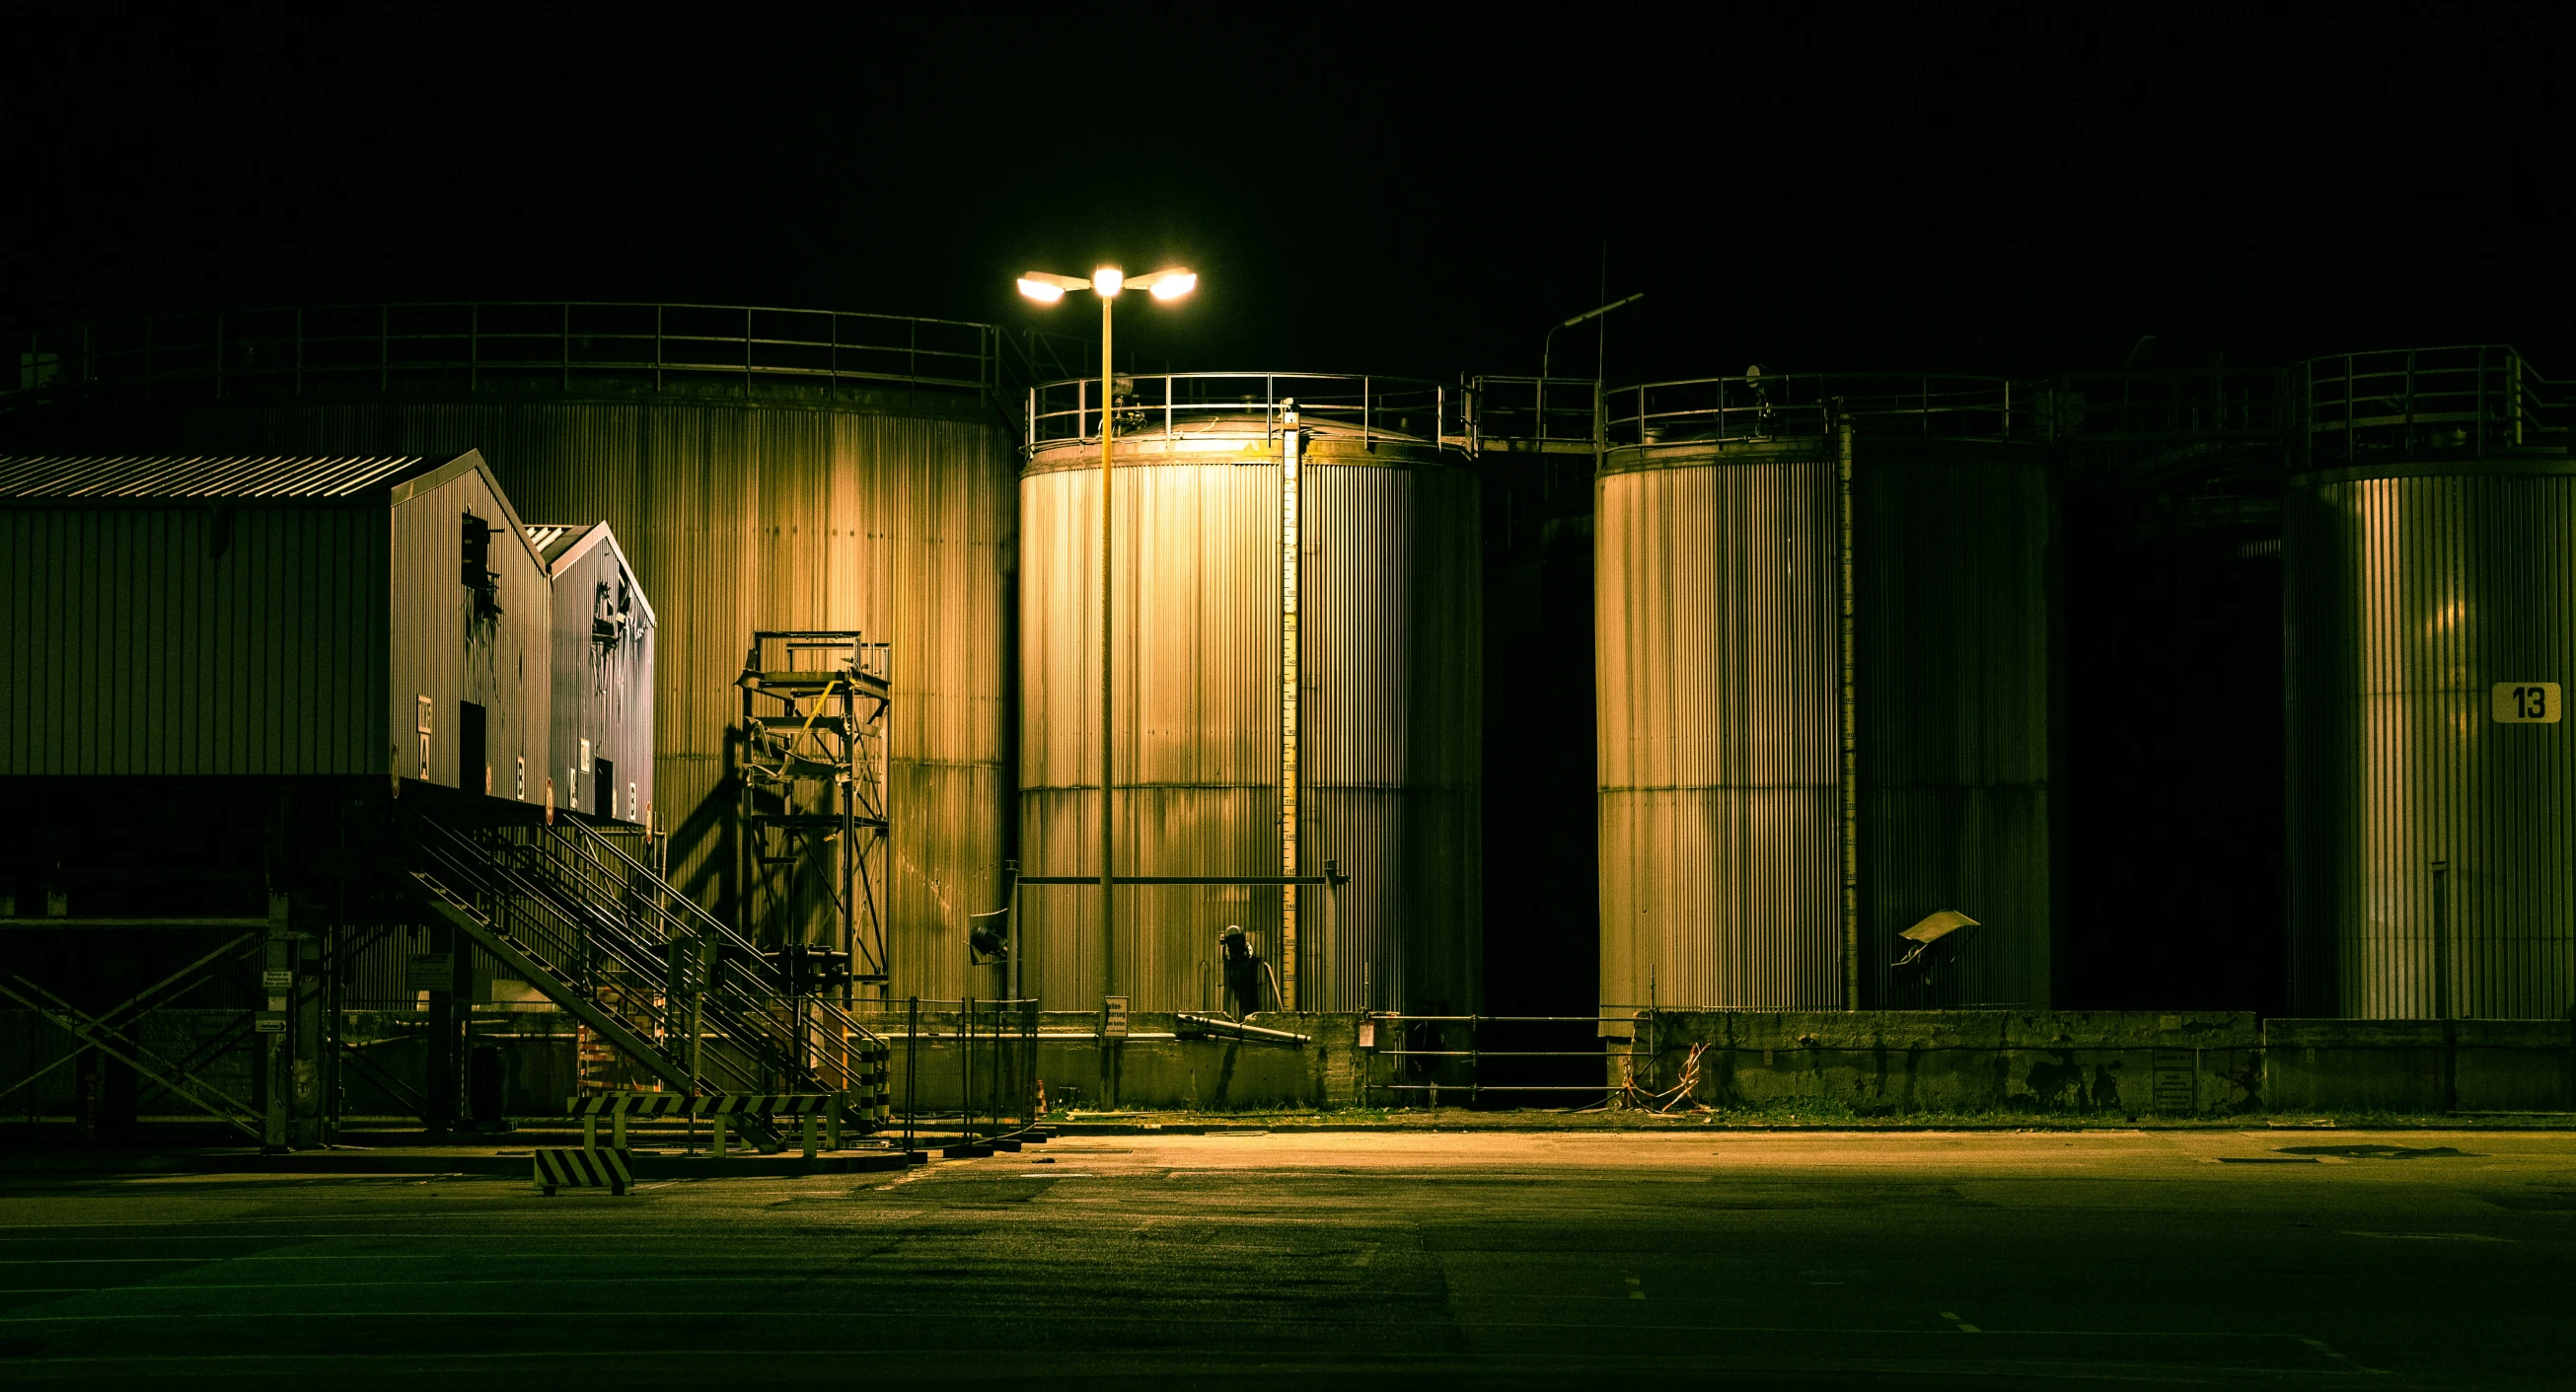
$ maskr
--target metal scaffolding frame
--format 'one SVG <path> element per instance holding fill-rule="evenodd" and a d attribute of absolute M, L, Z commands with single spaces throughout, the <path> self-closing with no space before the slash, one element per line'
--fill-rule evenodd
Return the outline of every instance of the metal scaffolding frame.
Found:
<path fill-rule="evenodd" d="M 891 914 L 889 783 L 890 644 L 867 642 L 857 630 L 755 631 L 738 682 L 742 703 L 737 787 L 738 931 L 784 961 L 809 948 L 845 953 L 842 999 L 848 1005 L 860 984 L 882 989 L 890 976 L 887 929 Z"/>

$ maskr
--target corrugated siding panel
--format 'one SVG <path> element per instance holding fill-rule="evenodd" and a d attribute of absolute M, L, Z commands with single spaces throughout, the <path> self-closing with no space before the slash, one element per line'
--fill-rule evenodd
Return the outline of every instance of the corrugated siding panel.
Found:
<path fill-rule="evenodd" d="M 1613 458 L 1595 487 L 1603 1003 L 1609 1006 L 1827 1008 L 1841 1003 L 1836 464 L 1823 457 L 1693 455 Z"/>
<path fill-rule="evenodd" d="M 660 611 L 654 704 L 657 793 L 674 833 L 673 875 L 708 905 L 730 913 L 732 795 L 726 782 L 731 733 L 741 715 L 734 679 L 754 628 L 858 628 L 893 642 L 895 818 L 891 929 L 896 995 L 958 996 L 967 986 L 964 914 L 997 906 L 1007 817 L 1003 764 L 1009 573 L 1016 558 L 1012 444 L 998 419 L 946 419 L 954 400 L 908 415 L 899 398 L 848 407 L 756 396 L 746 403 L 693 400 L 384 403 L 200 410 L 71 422 L 101 438 L 186 440 L 189 446 L 448 456 L 479 447 L 524 518 L 608 520 Z"/>
<path fill-rule="evenodd" d="M 345 774 L 381 772 L 387 648 L 386 516 L 382 508 L 244 508 L 219 512 L 199 508 L 0 509 L 0 578 L 0 772 L 31 774 Z"/>
<path fill-rule="evenodd" d="M 1478 507 L 1472 475 L 1432 464 L 1338 464 L 1310 455 L 1301 488 L 1302 874 L 1335 860 L 1351 878 L 1332 907 L 1310 886 L 1299 902 L 1302 1008 L 1359 1009 L 1364 982 L 1381 1006 L 1469 1008 L 1477 981 L 1479 716 Z M 1120 464 L 1117 480 L 1117 725 L 1119 874 L 1279 874 L 1279 470 L 1275 453 L 1245 464 Z M 1023 845 L 1034 873 L 1097 872 L 1097 468 L 1033 471 L 1023 479 Z M 1139 1010 L 1221 1005 L 1214 953 L 1223 927 L 1242 925 L 1266 955 L 1278 951 L 1282 895 L 1273 887 L 1122 888 L 1117 906 L 1119 983 Z M 1023 980 L 1056 1009 L 1092 1009 L 1103 991 L 1095 890 L 1043 886 L 1024 893 L 1024 926 L 1037 968 Z"/>
<path fill-rule="evenodd" d="M 1866 1000 L 1887 1007 L 1972 1004 L 2046 1005 L 2050 998 L 2051 888 L 2050 790 L 2051 564 L 2056 512 L 2051 476 L 2036 452 L 1989 445 L 1900 442 L 1879 448 L 1863 433 L 1857 438 L 1854 489 L 1855 651 L 1860 797 L 1861 938 L 1864 970 L 1875 978 Z M 1945 908 L 1978 920 L 1934 979 L 1899 982 L 1888 966 L 1903 947 L 1895 935 Z"/>
<path fill-rule="evenodd" d="M 1453 1014 L 1475 1008 L 1481 988 L 1481 515 L 1474 475 L 1449 467 L 1335 464 L 1322 454 L 1306 463 L 1301 505 L 1306 535 L 1301 669 L 1307 813 L 1300 837 L 1301 873 L 1318 874 L 1331 859 L 1350 877 L 1328 914 L 1319 888 L 1301 895 L 1302 1007 L 1319 1010 L 1396 1009 Z"/>
<path fill-rule="evenodd" d="M 1116 493 L 1117 874 L 1277 875 L 1278 871 L 1278 472 L 1274 466 L 1121 466 Z M 1095 874 L 1098 867 L 1098 472 L 1080 468 L 1028 474 L 1022 481 L 1022 790 L 1024 855 L 1033 874 Z M 1279 895 L 1237 887 L 1133 887 L 1119 891 L 1116 980 L 1136 1010 L 1198 1009 L 1220 930 L 1239 923 L 1268 950 L 1277 944 Z M 1095 890 L 1042 886 L 1023 895 L 1023 922 L 1037 970 L 1022 981 L 1053 1009 L 1092 1009 L 1104 993 Z"/>
<path fill-rule="evenodd" d="M 617 806 L 604 811 L 622 820 L 638 821 L 643 808 L 654 807 L 653 682 L 656 626 L 645 619 L 646 603 L 638 581 L 627 572 L 614 548 L 597 543 L 554 579 L 554 692 L 548 764 L 560 779 L 579 762 L 581 740 L 592 740 L 594 756 L 610 759 L 618 779 Z M 604 585 L 606 601 L 613 610 L 622 578 L 633 598 L 626 638 L 611 652 L 593 640 L 595 611 Z M 580 779 L 579 806 L 597 813 L 590 778 Z"/>
<path fill-rule="evenodd" d="M 393 506 L 393 664 L 386 710 L 395 738 L 389 754 L 405 776 L 418 776 L 418 699 L 426 695 L 432 701 L 430 781 L 475 792 L 485 789 L 485 770 L 459 767 L 458 703 L 471 700 L 485 709 L 489 791 L 506 799 L 516 793 L 515 760 L 526 757 L 532 770 L 527 802 L 542 802 L 543 792 L 532 771 L 548 757 L 551 732 L 553 599 L 550 585 L 533 554 L 508 535 L 507 512 L 482 474 L 470 471 Z M 501 612 L 488 621 L 475 622 L 473 591 L 462 582 L 463 520 L 469 512 L 495 528 L 489 556 L 497 577 L 496 599 Z"/>
<path fill-rule="evenodd" d="M 2424 1018 L 2437 1012 L 2436 860 L 2448 938 L 2449 1014 L 2493 1018 L 2560 1018 L 2576 1001 L 2576 724 L 2498 725 L 2488 709 L 2493 683 L 2540 680 L 2569 683 L 2576 670 L 2576 475 L 2565 462 L 2438 476 L 2297 479 L 2285 499 L 2291 919 L 2294 981 L 2301 1011 L 2361 1018 Z"/>

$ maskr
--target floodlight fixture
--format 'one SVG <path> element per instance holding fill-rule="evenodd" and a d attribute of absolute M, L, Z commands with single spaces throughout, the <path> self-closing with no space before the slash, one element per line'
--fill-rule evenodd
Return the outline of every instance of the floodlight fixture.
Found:
<path fill-rule="evenodd" d="M 1197 279 L 1196 273 L 1184 267 L 1172 267 L 1126 279 L 1125 283 L 1130 286 L 1148 290 L 1158 300 L 1170 301 L 1189 294 L 1195 287 Z"/>

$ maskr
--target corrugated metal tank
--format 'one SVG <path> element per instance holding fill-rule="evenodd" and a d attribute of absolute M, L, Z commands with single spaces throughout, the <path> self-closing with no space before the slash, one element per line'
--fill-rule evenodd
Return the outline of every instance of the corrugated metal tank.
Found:
<path fill-rule="evenodd" d="M 1449 421 L 1463 419 L 1456 389 L 1379 379 L 1200 374 L 1125 379 L 1115 478 L 1115 727 L 1118 875 L 1276 876 L 1281 873 L 1284 402 L 1299 403 L 1299 874 L 1337 864 L 1348 883 L 1300 890 L 1297 1006 L 1311 1010 L 1469 1010 L 1479 983 L 1480 612 L 1477 485 Z M 1045 875 L 1098 873 L 1099 452 L 1095 384 L 1066 383 L 1034 394 L 1029 460 L 1022 479 L 1022 827 L 1028 872 Z M 1272 886 L 1129 886 L 1117 891 L 1117 992 L 1105 989 L 1094 887 L 1032 886 L 1022 892 L 1023 986 L 1053 1009 L 1096 1009 L 1102 994 L 1126 994 L 1143 1011 L 1223 1006 L 1215 953 L 1221 929 L 1240 924 L 1266 956 L 1279 953 L 1283 894 Z"/>
<path fill-rule="evenodd" d="M 2009 384 L 1987 379 L 1745 377 L 1624 388 L 1610 401 L 1610 441 L 1595 485 L 1602 1007 L 1798 1008 L 1877 1004 L 2046 1003 L 2052 923 L 2048 792 L 2054 495 L 2043 456 L 2027 442 L 2045 423 L 2012 415 Z M 1843 636 L 1844 427 L 1850 428 L 1854 865 L 1846 926 Z M 1943 908 L 1979 920 L 1925 975 L 1891 973 L 1905 928 Z"/>
<path fill-rule="evenodd" d="M 2559 1018 L 2576 1006 L 2576 767 L 2569 725 L 2527 691 L 2543 681 L 2566 691 L 2576 670 L 2576 465 L 2547 387 L 2507 348 L 2361 353 L 2309 363 L 2306 470 L 2292 478 L 2285 500 L 2291 928 L 2296 1009 L 2356 1018 Z"/>
<path fill-rule="evenodd" d="M 655 808 L 653 773 L 654 652 L 658 625 L 653 608 L 611 528 L 601 522 L 586 528 L 570 527 L 544 547 L 553 589 L 554 620 L 550 768 L 570 782 L 565 801 L 575 809 L 639 823 L 646 808 Z"/>
<path fill-rule="evenodd" d="M 893 644 L 891 994 L 955 997 L 969 989 L 965 915 L 998 907 L 1009 833 L 1006 757 L 1011 568 L 1016 558 L 1013 429 L 993 396 L 995 337 L 981 326 L 847 314 L 686 306 L 392 306 L 200 318 L 94 335 L 94 344 L 154 342 L 154 349 L 100 347 L 65 373 L 95 380 L 53 406 L 13 411 L 8 431 L 22 440 L 193 441 L 191 448 L 338 449 L 422 453 L 480 447 L 525 517 L 609 521 L 657 605 L 656 810 L 673 832 L 673 877 L 720 912 L 733 904 L 729 763 L 741 702 L 734 683 L 754 629 L 859 629 Z"/>

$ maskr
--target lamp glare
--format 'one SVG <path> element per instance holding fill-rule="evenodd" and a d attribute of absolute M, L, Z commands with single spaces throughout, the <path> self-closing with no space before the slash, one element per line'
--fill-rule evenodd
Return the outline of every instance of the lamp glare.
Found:
<path fill-rule="evenodd" d="M 1094 287 L 1103 297 L 1114 297 L 1119 294 L 1124 282 L 1123 270 L 1116 267 L 1102 267 L 1096 270 L 1092 279 Z"/>
<path fill-rule="evenodd" d="M 1049 304 L 1060 301 L 1066 293 L 1062 287 L 1043 281 L 1021 278 L 1016 282 L 1020 293 L 1035 302 Z"/>
<path fill-rule="evenodd" d="M 1195 273 L 1184 272 L 1165 276 L 1156 281 L 1151 288 L 1151 294 L 1157 299 L 1167 301 L 1177 299 L 1191 293 L 1198 279 Z"/>

